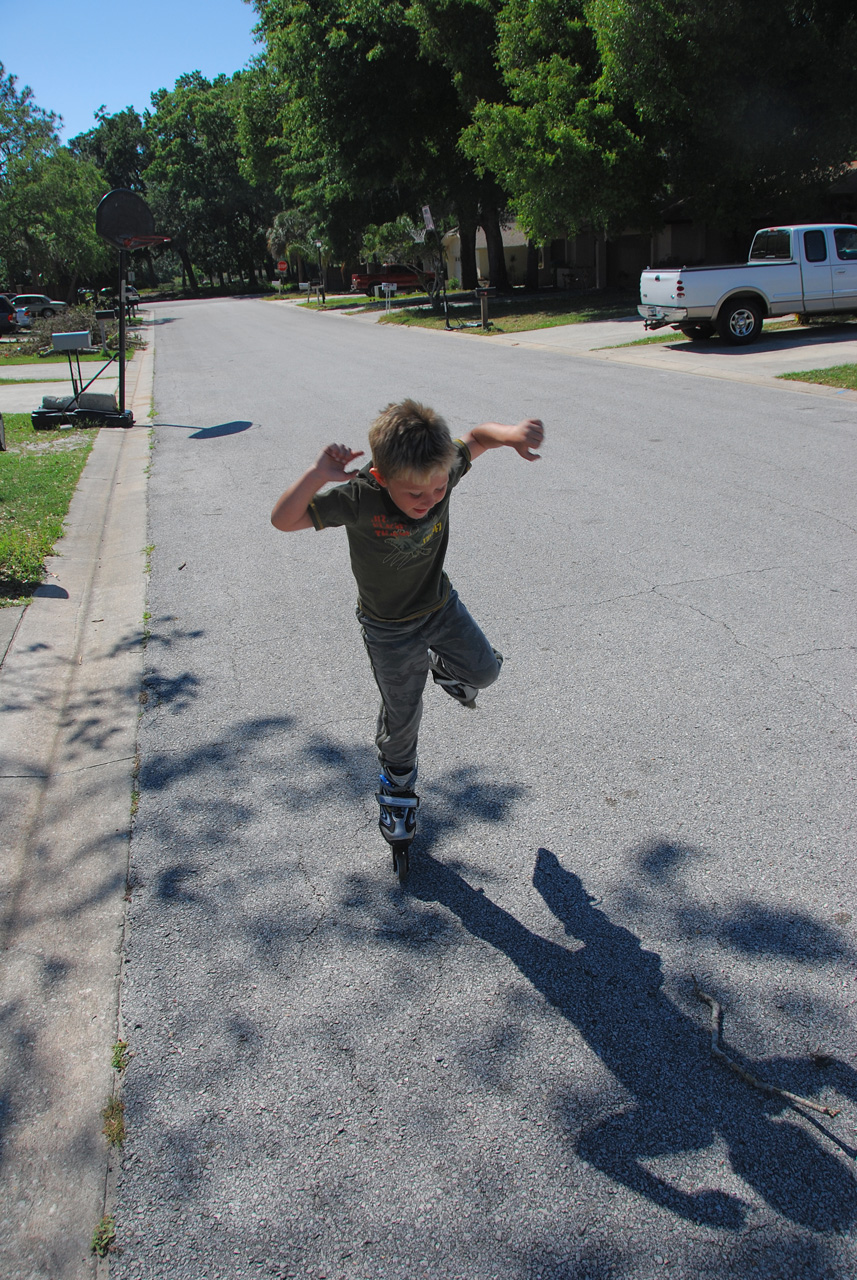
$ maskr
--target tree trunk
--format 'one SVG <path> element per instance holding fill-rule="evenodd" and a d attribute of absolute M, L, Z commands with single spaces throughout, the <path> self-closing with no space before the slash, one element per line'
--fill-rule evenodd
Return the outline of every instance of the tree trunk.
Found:
<path fill-rule="evenodd" d="M 530 240 L 527 246 L 527 259 L 525 288 L 529 291 L 534 291 L 538 289 L 539 285 L 538 269 L 539 253 L 538 247 L 534 242 Z"/>
<path fill-rule="evenodd" d="M 182 264 L 183 276 L 189 284 L 190 289 L 192 293 L 197 294 L 199 290 L 191 261 L 186 248 L 177 248 Z"/>
<path fill-rule="evenodd" d="M 472 290 L 477 287 L 478 279 L 476 260 L 476 223 L 475 218 L 459 216 L 459 229 L 461 268 L 461 290 Z"/>
<path fill-rule="evenodd" d="M 157 288 L 157 278 L 155 273 L 153 260 L 151 250 L 147 248 L 141 253 L 141 259 L 145 264 L 148 276 L 149 288 Z"/>
<path fill-rule="evenodd" d="M 497 208 L 484 208 L 480 221 L 486 236 L 489 270 L 489 287 L 495 288 L 498 293 L 511 293 L 512 291 L 507 272 L 499 216 Z"/>

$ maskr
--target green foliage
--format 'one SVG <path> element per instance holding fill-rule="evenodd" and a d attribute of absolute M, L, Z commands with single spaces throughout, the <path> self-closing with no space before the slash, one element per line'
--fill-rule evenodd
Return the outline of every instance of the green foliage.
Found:
<path fill-rule="evenodd" d="M 59 117 L 36 106 L 31 89 L 27 87 L 18 92 L 16 76 L 5 73 L 4 65 L 0 61 L 0 188 L 5 178 L 10 164 L 25 157 L 52 151 L 58 144 L 57 128 Z"/>
<path fill-rule="evenodd" d="M 104 191 L 103 180 L 94 166 L 88 162 L 77 160 L 63 147 L 50 152 L 27 153 L 16 157 L 9 163 L 4 184 L 5 198 L 0 206 L 0 243 L 3 247 L 0 268 L 10 278 L 52 282 L 55 288 L 67 292 L 77 279 L 109 271 L 115 257 L 94 230 L 94 210 Z"/>
<path fill-rule="evenodd" d="M 152 95 L 153 112 L 146 115 L 145 130 L 150 161 L 145 173 L 149 202 L 160 230 L 174 238 L 176 247 L 202 265 L 208 274 L 237 271 L 253 282 L 256 263 L 265 258 L 264 230 L 276 208 L 272 192 L 254 187 L 244 172 L 238 134 L 241 72 L 230 78 L 219 76 L 212 83 L 196 72 L 180 77 L 172 91 L 162 89 Z"/>
<path fill-rule="evenodd" d="M 360 254 L 361 261 L 372 262 L 399 262 L 407 264 L 413 264 L 427 256 L 424 244 L 418 241 L 418 231 L 412 220 L 405 214 L 398 219 L 378 226 L 371 224 L 365 229 Z"/>
<path fill-rule="evenodd" d="M 507 100 L 478 103 L 464 144 L 474 158 L 492 166 L 512 198 L 512 206 L 527 232 L 542 242 L 564 230 L 574 232 L 588 225 L 606 231 L 649 212 L 655 168 L 634 126 L 633 112 L 622 114 L 603 90 L 601 58 L 581 0 L 506 0 L 498 17 L 498 59 L 508 92 Z"/>
<path fill-rule="evenodd" d="M 330 259 L 330 249 L 322 237 L 321 232 L 317 232 L 306 215 L 295 209 L 277 213 L 266 235 L 268 252 L 274 260 L 286 259 L 296 271 L 298 280 L 303 281 L 306 267 L 312 276 L 318 275 L 317 266 L 320 241 L 322 261 L 325 265 Z"/>
<path fill-rule="evenodd" d="M 683 213 L 729 230 L 760 218 L 815 216 L 821 191 L 857 151 L 857 16 L 847 0 L 813 0 L 773 6 L 740 0 L 503 0 L 498 17 L 497 55 L 507 95 L 477 103 L 464 144 L 472 156 L 498 173 L 524 226 L 538 239 L 587 224 L 613 231 L 624 225 L 655 226 L 670 206 L 681 203 Z"/>
<path fill-rule="evenodd" d="M 110 116 L 102 105 L 95 114 L 98 123 L 95 128 L 70 140 L 67 147 L 72 155 L 90 161 L 99 169 L 109 189 L 121 188 L 145 192 L 144 172 L 147 164 L 146 136 L 141 118 L 132 107 Z"/>
<path fill-rule="evenodd" d="M 324 259 L 414 259 L 409 229 L 429 203 L 438 225 L 459 227 L 464 285 L 474 285 L 476 225 L 486 228 L 492 284 L 506 286 L 499 227 L 510 210 L 537 242 L 582 229 L 655 228 L 672 209 L 728 232 L 755 222 L 820 216 L 822 193 L 857 153 L 857 12 L 847 0 L 580 0 L 254 0 L 264 51 L 247 70 L 209 81 L 195 71 L 152 94 L 152 111 L 96 112 L 96 126 L 60 147 L 55 114 L 42 110 L 0 63 L 0 276 L 62 297 L 113 274 L 116 255 L 95 236 L 93 212 L 106 187 L 145 191 L 159 229 L 174 239 L 163 255 L 163 271 L 182 274 L 195 287 L 194 266 L 211 278 L 238 275 L 252 284 L 260 265 L 270 274 L 272 256 L 315 268 L 317 240 Z"/>
<path fill-rule="evenodd" d="M 105 1215 L 94 1230 L 91 1243 L 91 1251 L 101 1258 L 107 1257 L 114 1250 L 116 1234 L 114 1217 Z"/>
<path fill-rule="evenodd" d="M 111 1060 L 112 1069 L 120 1073 L 125 1071 L 130 1061 L 132 1055 L 129 1050 L 128 1041 L 120 1040 L 113 1045 Z"/>
<path fill-rule="evenodd" d="M 53 333 L 88 332 L 96 335 L 96 341 L 100 341 L 100 333 L 92 308 L 71 307 L 49 318 L 33 317 L 31 327 L 19 332 L 18 352 L 25 357 L 39 354 L 52 348 L 51 337 Z M 113 321 L 108 324 L 107 332 L 111 336 L 115 336 L 118 330 L 118 321 Z"/>
<path fill-rule="evenodd" d="M 588 12 L 604 65 L 604 85 L 613 103 L 634 110 L 646 148 L 661 155 L 664 173 L 663 196 L 685 200 L 688 212 L 727 227 L 768 211 L 796 220 L 857 149 L 857 12 L 844 0 L 793 0 L 774 6 L 751 0 L 730 0 L 729 4 L 695 0 L 592 0 Z"/>
<path fill-rule="evenodd" d="M 401 0 L 383 6 L 369 0 L 270 0 L 258 4 L 261 29 L 267 41 L 267 57 L 257 73 L 251 108 L 266 104 L 276 120 L 265 129 L 248 107 L 246 133 L 253 141 L 256 170 L 275 172 L 283 205 L 298 212 L 312 227 L 323 230 L 333 253 L 343 257 L 359 257 L 363 228 L 395 221 L 404 213 L 416 219 L 424 202 L 440 207 L 448 203 L 473 167 L 456 149 L 465 116 L 449 76 L 420 55 L 420 39 Z"/>

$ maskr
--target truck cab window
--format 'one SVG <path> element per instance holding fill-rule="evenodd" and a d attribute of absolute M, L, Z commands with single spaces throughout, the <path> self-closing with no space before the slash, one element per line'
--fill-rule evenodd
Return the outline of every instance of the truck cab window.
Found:
<path fill-rule="evenodd" d="M 791 249 L 791 236 L 788 229 L 778 228 L 759 231 L 754 238 L 750 254 L 750 261 L 773 260 L 790 260 L 792 256 Z"/>
<path fill-rule="evenodd" d="M 857 232 L 853 227 L 835 228 L 834 233 L 837 255 L 840 260 L 857 261 Z"/>
<path fill-rule="evenodd" d="M 806 262 L 823 262 L 827 260 L 827 252 L 825 236 L 823 231 L 819 229 L 804 232 L 804 248 Z"/>

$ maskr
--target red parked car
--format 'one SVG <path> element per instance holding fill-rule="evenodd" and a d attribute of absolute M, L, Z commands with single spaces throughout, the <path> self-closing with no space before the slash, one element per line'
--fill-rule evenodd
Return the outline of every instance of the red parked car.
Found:
<path fill-rule="evenodd" d="M 411 266 L 399 264 L 384 264 L 379 270 L 354 273 L 351 278 L 351 292 L 361 292 L 373 297 L 375 287 L 384 283 L 395 284 L 398 291 L 411 290 L 426 291 L 434 281 L 436 274 L 432 271 L 421 271 Z"/>

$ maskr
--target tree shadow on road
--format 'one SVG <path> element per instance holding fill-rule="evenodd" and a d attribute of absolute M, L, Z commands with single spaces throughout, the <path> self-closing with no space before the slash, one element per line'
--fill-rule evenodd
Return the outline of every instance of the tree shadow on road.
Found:
<path fill-rule="evenodd" d="M 532 884 L 578 946 L 572 950 L 538 936 L 449 868 L 424 853 L 410 893 L 422 902 L 441 904 L 457 917 L 468 932 L 502 951 L 552 1006 L 571 1022 L 630 1099 L 605 1117 L 592 1119 L 592 1098 L 579 1099 L 573 1080 L 555 1099 L 555 1120 L 579 1156 L 611 1178 L 692 1223 L 739 1230 L 749 1207 L 738 1194 L 688 1182 L 687 1175 L 651 1167 L 681 1156 L 681 1163 L 717 1143 L 725 1145 L 729 1167 L 786 1220 L 815 1231 L 843 1230 L 857 1219 L 857 1192 L 852 1172 L 796 1120 L 785 1102 L 755 1094 L 710 1059 L 707 1031 L 663 994 L 660 956 L 643 948 L 638 938 L 599 911 L 577 875 L 563 868 L 552 851 L 538 850 Z M 818 1070 L 810 1058 L 776 1059 L 750 1064 L 755 1075 L 796 1092 L 813 1094 L 819 1086 Z M 857 1097 L 857 1074 L 844 1063 L 837 1063 L 836 1084 L 851 1097 Z"/>

